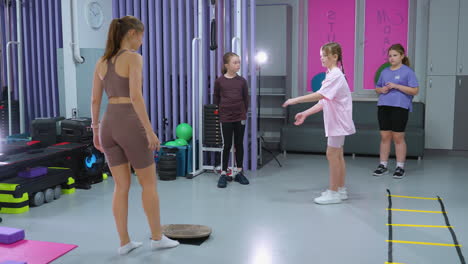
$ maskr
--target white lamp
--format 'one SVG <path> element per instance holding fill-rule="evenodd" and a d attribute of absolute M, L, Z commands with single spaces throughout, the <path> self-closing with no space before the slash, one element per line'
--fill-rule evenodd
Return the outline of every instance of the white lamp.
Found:
<path fill-rule="evenodd" d="M 263 51 L 258 51 L 255 56 L 255 62 L 256 60 L 259 74 L 258 72 L 257 99 L 257 129 L 259 134 L 260 132 L 259 140 L 264 142 L 264 139 L 262 133 L 260 124 L 261 106 L 261 66 L 265 64 L 267 62 L 268 58 L 268 57 L 267 53 Z M 272 154 L 274 159 L 276 160 L 280 167 L 282 167 L 281 163 L 278 160 L 272 151 L 268 150 L 264 145 L 260 148 L 263 149 Z M 263 163 L 262 159 L 260 159 L 260 162 Z M 262 155 L 261 152 L 260 150 L 260 155 Z"/>
<path fill-rule="evenodd" d="M 265 51 L 260 51 L 256 54 L 255 59 L 258 64 L 263 64 L 268 60 L 268 56 Z"/>

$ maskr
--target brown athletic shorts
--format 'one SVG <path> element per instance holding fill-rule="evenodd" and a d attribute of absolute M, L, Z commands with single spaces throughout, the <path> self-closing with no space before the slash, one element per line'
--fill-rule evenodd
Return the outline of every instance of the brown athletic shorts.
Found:
<path fill-rule="evenodd" d="M 110 167 L 121 165 L 129 162 L 135 169 L 142 169 L 154 164 L 154 153 L 148 147 L 148 142 L 145 130 L 134 109 L 132 104 L 108 104 L 106 112 L 101 123 L 100 135 L 101 145 L 104 151 L 108 163 Z"/>

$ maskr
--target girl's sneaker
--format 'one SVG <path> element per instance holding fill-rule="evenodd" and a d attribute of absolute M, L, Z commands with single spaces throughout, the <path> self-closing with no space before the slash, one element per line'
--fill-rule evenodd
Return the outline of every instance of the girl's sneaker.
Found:
<path fill-rule="evenodd" d="M 343 200 L 347 200 L 348 198 L 347 188 L 345 187 L 339 187 L 338 190 L 339 196 L 340 194 L 340 199 Z"/>
<path fill-rule="evenodd" d="M 393 178 L 398 179 L 402 179 L 405 175 L 405 170 L 403 168 L 399 167 L 397 167 L 393 175 Z"/>
<path fill-rule="evenodd" d="M 383 165 L 384 164 L 379 164 L 378 168 L 373 172 L 373 176 L 381 176 L 387 174 L 388 174 L 388 168 Z"/>
<path fill-rule="evenodd" d="M 339 196 L 340 194 L 340 199 L 343 200 L 343 201 L 348 199 L 348 196 L 346 187 L 339 187 L 338 190 Z M 326 194 L 326 190 L 325 192 L 322 192 L 321 195 L 325 195 Z"/>
<path fill-rule="evenodd" d="M 226 188 L 227 186 L 228 176 L 227 176 L 224 174 L 222 174 L 219 179 L 218 182 L 217 187 L 220 188 Z"/>
<path fill-rule="evenodd" d="M 242 171 L 238 173 L 237 173 L 234 178 L 234 181 L 238 182 L 243 185 L 248 185 L 249 183 L 249 181 L 242 172 Z"/>
<path fill-rule="evenodd" d="M 324 192 L 323 192 L 321 196 L 317 198 L 314 199 L 314 202 L 318 204 L 324 205 L 329 204 L 337 204 L 342 202 L 339 192 L 331 191 L 332 190 L 328 190 Z"/>

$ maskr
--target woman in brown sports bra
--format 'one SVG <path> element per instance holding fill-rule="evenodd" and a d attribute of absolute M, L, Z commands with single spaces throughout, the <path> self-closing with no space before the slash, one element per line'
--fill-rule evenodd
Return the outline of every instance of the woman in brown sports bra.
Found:
<path fill-rule="evenodd" d="M 179 243 L 166 237 L 161 233 L 159 199 L 156 187 L 156 171 L 153 152 L 159 149 L 159 140 L 153 131 L 144 103 L 142 92 L 142 56 L 135 52 L 142 44 L 144 26 L 140 20 L 131 16 L 126 16 L 112 21 L 109 30 L 105 53 L 103 57 L 97 62 L 94 75 L 91 103 L 93 138 L 95 147 L 104 153 L 108 162 L 115 184 L 113 200 L 113 212 L 120 240 L 119 254 L 124 255 L 141 246 L 143 243 L 131 241 L 128 232 L 128 197 L 131 180 L 130 164 L 134 168 L 139 181 L 142 187 L 142 202 L 152 234 L 151 249 L 176 247 Z M 99 121 L 99 113 L 104 89 L 108 97 L 108 106 L 100 125 Z"/>

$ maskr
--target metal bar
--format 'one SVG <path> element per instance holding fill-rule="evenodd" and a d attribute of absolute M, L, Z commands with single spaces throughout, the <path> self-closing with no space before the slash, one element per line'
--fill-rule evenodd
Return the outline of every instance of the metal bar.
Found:
<path fill-rule="evenodd" d="M 162 35 L 162 15 L 161 17 L 162 9 L 161 11 L 162 6 L 160 1 L 154 1 L 156 4 L 156 16 L 155 14 L 156 22 L 156 61 L 157 83 L 156 87 L 157 91 L 157 99 L 156 97 L 158 113 L 157 111 L 158 129 L 158 136 L 160 140 L 164 140 L 165 138 L 164 134 L 162 133 L 165 129 L 164 124 L 164 115 L 163 108 L 164 104 L 163 91 L 163 71 L 162 67 L 163 63 L 162 46 L 163 42 Z"/>
<path fill-rule="evenodd" d="M 192 129 L 193 133 L 192 140 L 192 153 L 193 151 L 192 160 L 192 174 L 195 174 L 196 170 L 196 154 L 195 156 L 196 148 L 196 120 L 196 112 L 195 110 L 196 104 L 195 100 L 196 96 L 195 96 L 197 84 L 196 83 L 196 77 L 195 70 L 193 70 L 192 73 L 192 105 L 193 109 L 192 110 Z M 195 69 L 197 60 L 196 59 L 196 50 L 195 50 L 197 42 L 200 41 L 198 37 L 192 39 L 192 69 Z"/>
<path fill-rule="evenodd" d="M 209 50 L 209 15 L 209 1 L 199 1 L 199 8 L 203 14 L 199 19 L 201 24 L 199 25 L 200 29 L 200 35 L 202 43 L 200 47 L 201 51 L 200 52 L 201 60 L 200 58 L 201 65 L 200 69 L 207 72 L 203 75 L 201 75 L 204 85 L 199 87 L 202 87 L 201 92 L 202 99 L 201 104 L 205 104 L 209 103 L 209 95 L 208 84 L 208 79 L 210 71 L 209 66 L 210 60 L 209 56 L 210 52 L 204 52 Z"/>
<path fill-rule="evenodd" d="M 185 11 L 184 6 L 188 4 L 182 0 L 178 0 L 178 10 L 177 8 L 178 14 L 178 42 L 179 58 L 178 62 L 179 70 L 179 92 L 180 90 L 179 103 L 180 110 L 179 117 L 179 123 L 186 123 L 186 100 L 187 86 L 185 80 L 185 67 L 186 63 L 184 53 L 184 48 L 185 40 L 184 36 L 185 30 L 184 26 L 186 26 L 184 11 Z"/>
<path fill-rule="evenodd" d="M 39 32 L 41 32 L 40 25 L 40 16 L 39 12 L 42 8 L 40 0 L 36 2 L 37 5 L 35 9 L 35 24 L 36 36 L 35 43 L 36 41 L 37 59 L 37 76 L 38 88 L 37 86 L 38 92 L 38 102 L 37 102 L 39 109 L 39 113 L 35 113 L 41 117 L 45 117 L 44 105 L 45 107 L 44 98 L 44 85 L 42 77 L 43 69 L 43 62 L 44 60 L 42 52 L 43 48 L 41 44 L 41 37 Z"/>
<path fill-rule="evenodd" d="M 59 17 L 57 13 L 62 11 L 56 6 L 60 3 L 53 0 L 49 0 L 49 8 L 50 12 L 49 21 L 49 29 L 51 33 L 50 41 L 49 45 L 51 53 L 51 62 L 50 66 L 51 78 L 51 85 L 52 91 L 51 89 L 52 104 L 51 115 L 55 117 L 58 115 L 58 91 L 57 54 L 57 40 L 58 36 L 57 32 L 60 32 L 61 35 L 63 33 L 57 29 L 58 25 L 56 23 L 56 18 Z M 28 105 L 28 110 L 30 107 L 29 100 L 30 94 L 29 91 L 27 95 Z M 31 120 L 31 115 L 29 115 L 29 120 Z M 26 76 L 30 76 L 27 73 Z"/>
<path fill-rule="evenodd" d="M 214 85 L 216 73 L 215 72 L 215 58 L 216 52 L 210 49 L 209 56 L 209 74 L 210 87 L 208 101 L 211 104 L 213 101 Z M 216 18 L 215 13 L 216 12 L 215 8 L 211 5 L 209 5 L 210 12 L 209 27 L 208 33 L 209 37 L 208 45 L 211 46 L 211 20 Z"/>
<path fill-rule="evenodd" d="M 24 105 L 24 101 L 23 80 L 23 63 L 22 40 L 22 5 L 21 0 L 16 0 L 17 24 L 17 42 L 19 42 L 17 60 L 18 58 L 18 82 L 19 100 L 20 122 L 20 133 L 25 133 Z"/>
<path fill-rule="evenodd" d="M 50 38 L 50 32 L 47 24 L 49 15 L 46 11 L 49 9 L 46 1 L 42 1 L 42 6 L 40 15 L 41 17 L 40 21 L 36 21 L 41 25 L 41 33 L 42 43 L 43 49 L 39 52 L 42 52 L 44 56 L 44 60 L 42 62 L 44 66 L 44 70 L 42 75 L 44 79 L 45 108 L 46 116 L 51 116 L 51 92 L 52 88 L 50 83 L 50 79 L 49 66 L 51 64 L 50 59 L 50 54 L 49 50 L 48 41 Z M 73 47 L 78 47 L 77 45 Z M 78 54 L 80 54 L 78 49 Z"/>
<path fill-rule="evenodd" d="M 31 34 L 30 31 L 28 20 L 30 19 L 30 16 L 22 16 L 23 24 L 23 25 L 27 25 L 24 28 L 24 43 L 26 43 L 24 47 L 25 53 L 25 76 L 31 77 L 31 50 L 26 47 L 27 43 L 31 43 L 30 42 L 29 35 Z M 23 78 L 26 82 L 26 92 L 25 94 L 27 110 L 27 118 L 24 118 L 28 121 L 31 120 L 32 103 L 31 88 L 32 87 L 31 82 L 33 81 L 32 78 Z M 26 6 L 32 4 L 30 2 L 22 6 L 24 9 L 28 7 Z M 54 44 L 54 42 L 51 43 Z M 52 64 L 51 67 L 53 67 Z"/>
<path fill-rule="evenodd" d="M 198 107 L 198 118 L 199 140 L 198 144 L 199 146 L 199 168 L 202 168 L 203 164 L 203 155 L 202 146 L 203 142 L 202 123 L 202 112 L 203 104 L 206 100 L 203 95 L 204 95 L 203 91 L 205 90 L 205 79 L 207 78 L 205 72 L 204 72 L 207 67 L 205 67 L 205 54 L 203 51 L 207 47 L 203 45 L 207 43 L 203 38 L 206 32 L 205 31 L 204 22 L 205 14 L 204 10 L 206 1 L 202 0 L 199 0 L 198 7 L 198 20 L 199 32 L 198 32 L 201 44 L 198 47 L 199 60 L 198 71 L 199 75 L 198 79 L 199 83 L 198 90 L 198 99 L 199 99 L 197 107 Z"/>
<path fill-rule="evenodd" d="M 254 58 L 256 50 L 256 32 L 255 27 L 256 13 L 256 9 L 255 0 L 250 0 L 250 54 L 249 58 L 253 58 L 249 60 L 250 69 L 251 91 L 251 110 L 252 114 L 251 123 L 251 159 L 252 163 L 251 166 L 251 170 L 257 170 L 257 152 L 258 154 L 257 145 L 258 141 L 257 140 L 257 99 L 257 88 L 256 67 L 256 63 Z"/>
<path fill-rule="evenodd" d="M 148 74 L 149 84 L 149 99 L 148 97 L 149 104 L 147 107 L 150 109 L 149 114 L 153 130 L 153 131 L 157 131 L 158 127 L 156 107 L 158 103 L 156 95 L 158 88 L 157 83 L 156 61 L 156 45 L 157 39 L 155 36 L 155 30 L 154 28 L 156 24 L 155 20 L 156 18 L 154 13 L 155 11 L 155 1 L 148 1 L 148 17 L 149 21 L 148 25 L 149 43 L 148 42 L 149 50 L 149 70 Z"/>
<path fill-rule="evenodd" d="M 149 67 L 143 67 L 143 95 L 147 112 L 149 112 L 150 102 L 150 97 L 149 92 L 150 88 Z M 141 16 L 141 19 L 145 25 L 148 25 L 148 2 L 150 1 L 145 1 L 135 0 L 135 4 L 134 8 L 138 12 L 137 14 Z M 141 51 L 143 55 L 143 65 L 150 65 L 150 58 L 149 53 L 151 40 L 149 39 L 147 34 L 144 34 L 143 44 L 141 48 Z"/>
<path fill-rule="evenodd" d="M 187 46 L 186 50 L 187 66 L 187 119 L 189 124 L 193 123 L 192 122 L 192 116 L 190 111 L 192 111 L 192 105 L 191 107 L 192 102 L 191 98 L 192 94 L 192 77 L 190 73 L 192 72 L 192 63 L 191 58 L 192 60 L 191 48 L 190 44 L 188 40 L 193 38 L 193 31 L 192 24 L 193 22 L 192 18 L 193 14 L 191 11 L 193 1 L 187 1 L 185 12 L 186 11 L 187 26 L 186 29 L 186 36 L 187 42 L 186 40 Z"/>
<path fill-rule="evenodd" d="M 172 123 L 172 135 L 175 139 L 175 129 L 178 124 L 179 116 L 178 97 L 179 97 L 177 81 L 177 61 L 178 63 L 177 56 L 177 35 L 176 31 L 177 21 L 177 1 L 173 0 L 171 3 L 170 13 L 171 21 L 171 71 L 172 101 L 172 111 L 171 115 Z"/>
<path fill-rule="evenodd" d="M 244 78 L 248 79 L 248 65 L 247 61 L 248 53 L 248 47 L 247 43 L 248 38 L 247 23 L 247 0 L 237 0 L 238 2 L 236 6 L 236 20 L 237 18 L 236 27 L 236 36 L 240 38 L 240 46 L 238 47 L 239 55 L 241 59 L 241 74 Z M 248 169 L 248 162 L 251 150 L 249 148 L 249 133 L 244 133 L 244 158 L 243 167 Z M 246 132 L 250 128 L 250 124 L 247 120 L 246 125 Z M 256 138 L 250 137 L 251 142 L 256 141 Z M 252 123 L 252 117 L 250 121 Z M 251 163 L 256 162 L 255 160 Z"/>
<path fill-rule="evenodd" d="M 10 53 L 10 46 L 13 45 L 19 45 L 19 43 L 15 41 L 9 41 L 6 46 L 6 50 L 7 52 L 6 56 L 7 62 L 7 79 L 8 91 L 7 89 L 8 95 L 8 108 L 9 128 L 9 136 L 13 135 L 12 134 L 12 118 L 11 99 L 11 91 L 12 83 L 10 61 L 11 54 Z"/>
<path fill-rule="evenodd" d="M 215 60 L 215 65 L 216 67 L 215 72 L 216 72 L 215 76 L 217 76 L 222 66 L 222 58 L 225 51 L 224 32 L 226 31 L 225 24 L 226 17 L 224 11 L 225 10 L 224 5 L 224 1 L 222 0 L 217 2 L 217 43 L 218 47 Z"/>
<path fill-rule="evenodd" d="M 231 0 L 225 0 L 224 3 L 224 24 L 225 22 L 224 29 L 224 42 L 223 40 L 224 46 L 224 52 L 232 50 L 232 48 L 230 41 L 232 36 L 231 35 L 231 22 L 232 18 L 231 7 Z"/>
<path fill-rule="evenodd" d="M 36 19 L 37 19 L 36 12 L 32 11 L 30 14 L 29 28 L 31 32 L 31 39 L 29 49 L 31 52 L 31 58 L 32 88 L 31 86 L 32 92 L 32 98 L 33 116 L 36 117 L 40 116 L 40 97 L 41 95 L 39 89 L 40 88 L 39 83 L 39 53 L 38 55 L 39 49 L 35 48 L 35 43 L 37 43 L 38 33 L 39 31 L 35 30 L 35 25 L 37 24 Z M 35 1 L 33 10 L 36 10 L 37 11 L 39 2 Z M 63 21 L 60 19 L 59 24 Z"/>
<path fill-rule="evenodd" d="M 164 122 L 165 140 L 169 139 L 172 131 L 171 124 L 167 121 L 170 117 L 171 113 L 171 93 L 169 80 L 170 76 L 169 70 L 170 60 L 169 62 L 170 56 L 169 31 L 168 25 L 170 24 L 169 17 L 169 0 L 163 0 L 163 8 L 162 12 L 163 24 L 162 22 L 163 28 L 163 52 L 164 56 L 163 65 L 164 65 L 163 69 L 164 75 L 164 109 L 165 107 L 164 116 Z"/>

